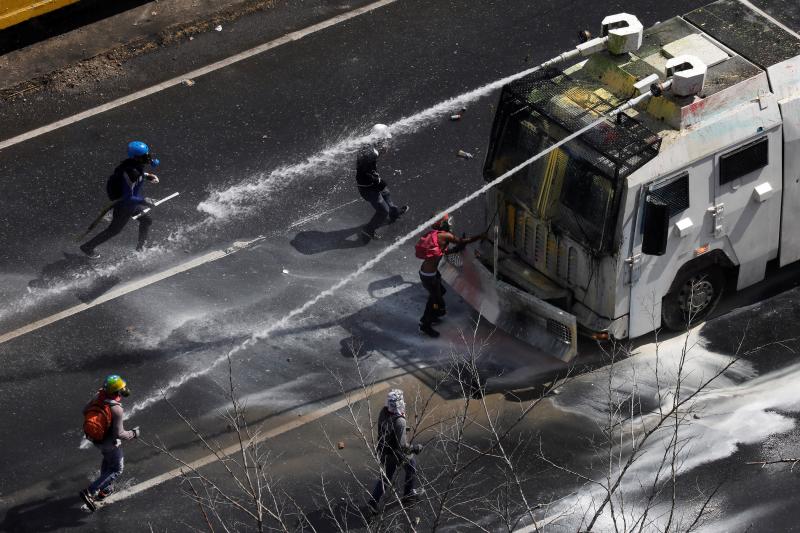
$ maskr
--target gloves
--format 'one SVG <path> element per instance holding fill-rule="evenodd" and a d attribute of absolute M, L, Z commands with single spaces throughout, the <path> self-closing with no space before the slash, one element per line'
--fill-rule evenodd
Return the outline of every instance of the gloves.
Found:
<path fill-rule="evenodd" d="M 423 445 L 418 443 L 411 446 L 411 453 L 414 454 L 419 454 L 423 449 Z"/>
<path fill-rule="evenodd" d="M 131 430 L 134 434 L 134 438 L 138 438 L 140 436 L 141 432 L 141 431 L 138 425 L 137 427 L 135 427 Z"/>
<path fill-rule="evenodd" d="M 145 173 L 145 175 L 149 180 L 151 183 L 155 183 L 155 184 L 159 183 L 159 179 L 157 175 L 150 173 Z"/>

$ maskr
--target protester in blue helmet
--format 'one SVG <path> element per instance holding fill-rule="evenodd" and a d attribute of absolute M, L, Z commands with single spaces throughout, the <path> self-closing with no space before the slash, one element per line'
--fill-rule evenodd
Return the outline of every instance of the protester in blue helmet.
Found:
<path fill-rule="evenodd" d="M 135 250 L 140 251 L 145 247 L 149 228 L 152 223 L 151 215 L 142 213 L 146 207 L 152 207 L 152 202 L 143 196 L 143 190 L 144 182 L 159 183 L 159 178 L 154 174 L 145 172 L 144 167 L 147 163 L 152 167 L 157 167 L 160 163 L 158 159 L 154 157 L 148 145 L 141 141 L 131 141 L 127 147 L 128 157 L 117 166 L 112 175 L 108 178 L 106 188 L 109 199 L 112 200 L 113 214 L 112 220 L 109 226 L 79 248 L 88 256 L 95 259 L 100 255 L 95 251 L 96 247 L 121 232 L 131 217 L 138 215 L 139 229 L 138 243 Z"/>

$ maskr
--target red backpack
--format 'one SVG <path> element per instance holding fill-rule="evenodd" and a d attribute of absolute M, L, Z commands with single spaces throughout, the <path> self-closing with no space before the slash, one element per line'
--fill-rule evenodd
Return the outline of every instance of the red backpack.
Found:
<path fill-rule="evenodd" d="M 103 440 L 111 426 L 112 420 L 112 414 L 110 405 L 105 402 L 105 398 L 99 396 L 93 400 L 85 410 L 83 427 L 86 438 L 93 442 L 99 442 Z"/>
<path fill-rule="evenodd" d="M 438 241 L 438 230 L 432 230 L 420 237 L 415 246 L 415 253 L 417 258 L 421 259 L 425 259 L 441 257 L 443 254 Z"/>

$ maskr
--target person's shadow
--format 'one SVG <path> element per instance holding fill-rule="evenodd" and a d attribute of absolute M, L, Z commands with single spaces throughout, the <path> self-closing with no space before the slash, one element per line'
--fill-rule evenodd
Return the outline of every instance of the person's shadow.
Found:
<path fill-rule="evenodd" d="M 305 255 L 313 255 L 336 249 L 348 249 L 361 247 L 366 244 L 361 238 L 360 233 L 363 226 L 359 225 L 354 227 L 330 231 L 323 231 L 311 230 L 299 232 L 290 243 L 297 251 Z"/>
<path fill-rule="evenodd" d="M 44 266 L 38 278 L 29 281 L 28 287 L 32 289 L 47 289 L 67 280 L 91 273 L 94 269 L 92 261 L 86 256 L 67 252 L 63 252 L 64 257 Z M 107 292 L 122 281 L 117 276 L 101 276 L 91 280 L 90 284 L 76 293 L 76 298 L 87 304 Z"/>
<path fill-rule="evenodd" d="M 73 496 L 56 499 L 43 499 L 31 502 L 26 502 L 8 509 L 3 520 L 0 524 L 0 531 L 11 533 L 61 531 L 70 528 L 82 528 L 86 513 L 80 509 L 80 503 L 76 492 Z"/>
<path fill-rule="evenodd" d="M 90 259 L 84 255 L 66 252 L 63 252 L 63 257 L 42 267 L 39 277 L 30 281 L 27 285 L 33 289 L 46 289 L 70 277 L 90 271 L 93 267 Z"/>

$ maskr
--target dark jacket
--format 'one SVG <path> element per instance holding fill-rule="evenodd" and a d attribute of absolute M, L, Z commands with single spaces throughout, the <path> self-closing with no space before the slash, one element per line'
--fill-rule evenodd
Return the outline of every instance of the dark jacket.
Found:
<path fill-rule="evenodd" d="M 403 460 L 410 450 L 406 438 L 406 420 L 404 416 L 392 413 L 384 406 L 379 414 L 378 427 L 378 439 L 377 450 L 379 455 L 384 458 L 388 456 L 392 456 L 399 461 Z"/>
<path fill-rule="evenodd" d="M 377 170 L 378 152 L 373 146 L 369 145 L 360 149 L 357 156 L 356 167 L 356 181 L 360 191 L 364 192 L 371 191 L 380 192 L 387 186 L 381 178 Z"/>
<path fill-rule="evenodd" d="M 142 190 L 145 180 L 144 164 L 130 158 L 121 162 L 116 168 L 110 179 L 114 182 L 112 188 L 122 193 L 117 205 L 126 208 L 131 208 L 145 202 Z"/>

